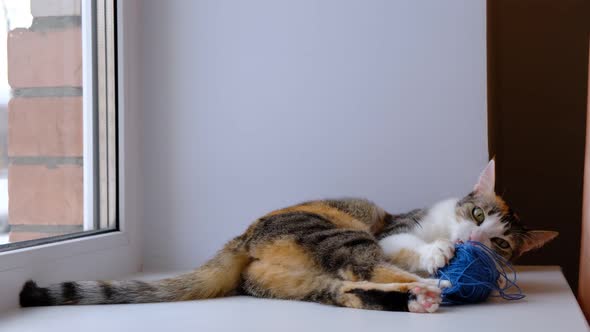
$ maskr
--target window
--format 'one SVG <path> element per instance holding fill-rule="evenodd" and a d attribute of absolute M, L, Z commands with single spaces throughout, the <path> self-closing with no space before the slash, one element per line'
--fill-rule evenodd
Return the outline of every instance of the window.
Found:
<path fill-rule="evenodd" d="M 0 135 L 0 251 L 117 230 L 117 140 L 116 51 L 115 0 L 0 0 Z"/>

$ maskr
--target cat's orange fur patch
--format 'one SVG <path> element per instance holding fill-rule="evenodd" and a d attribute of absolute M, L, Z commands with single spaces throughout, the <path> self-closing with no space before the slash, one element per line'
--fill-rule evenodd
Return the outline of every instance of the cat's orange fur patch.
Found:
<path fill-rule="evenodd" d="M 405 269 L 411 270 L 409 263 L 414 263 L 420 261 L 420 254 L 414 250 L 408 249 L 400 249 L 396 255 L 388 257 L 391 262 L 398 266 L 402 268 L 407 268 Z"/>
<path fill-rule="evenodd" d="M 378 283 L 405 283 L 416 282 L 420 279 L 418 276 L 413 274 L 394 266 L 381 264 L 375 267 L 370 281 Z"/>
<path fill-rule="evenodd" d="M 338 275 L 341 279 L 351 281 L 360 281 L 360 280 L 359 276 L 352 271 L 352 269 L 348 268 L 344 269 L 340 269 L 338 272 Z"/>
<path fill-rule="evenodd" d="M 227 244 L 215 257 L 199 269 L 178 277 L 163 280 L 161 284 L 172 292 L 177 292 L 177 299 L 182 301 L 217 297 L 225 295 L 235 289 L 238 285 L 242 271 L 250 263 L 251 259 L 245 251 L 239 249 L 239 240 L 234 239 Z"/>
<path fill-rule="evenodd" d="M 256 260 L 247 267 L 245 273 L 249 279 L 254 280 L 274 297 L 297 299 L 302 298 L 315 291 L 326 287 L 335 280 L 326 276 L 317 265 L 313 258 L 299 245 L 293 239 L 285 238 L 256 247 L 251 253 Z"/>

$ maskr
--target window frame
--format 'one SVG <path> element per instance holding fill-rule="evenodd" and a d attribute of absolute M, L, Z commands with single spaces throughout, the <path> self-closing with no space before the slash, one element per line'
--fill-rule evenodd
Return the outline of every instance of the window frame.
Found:
<path fill-rule="evenodd" d="M 37 239 L 14 242 L 0 245 L 0 252 L 47 244 L 64 240 L 96 235 L 118 230 L 117 134 L 117 71 L 117 59 L 116 54 L 117 40 L 116 0 L 81 0 L 82 8 L 82 37 L 83 91 L 83 117 L 83 221 L 83 231 Z"/>
<path fill-rule="evenodd" d="M 16 307 L 18 303 L 18 293 L 23 283 L 28 279 L 33 279 L 43 283 L 56 282 L 65 280 L 110 278 L 138 272 L 141 266 L 139 222 L 142 214 L 141 175 L 139 171 L 141 159 L 140 120 L 140 88 L 138 76 L 140 63 L 139 29 L 140 0 L 113 0 L 116 16 L 116 32 L 117 44 L 116 48 L 117 100 L 118 147 L 117 151 L 118 167 L 118 228 L 107 233 L 85 236 L 23 248 L 0 252 L 0 310 Z M 89 17 L 92 0 L 82 0 L 82 17 Z"/>

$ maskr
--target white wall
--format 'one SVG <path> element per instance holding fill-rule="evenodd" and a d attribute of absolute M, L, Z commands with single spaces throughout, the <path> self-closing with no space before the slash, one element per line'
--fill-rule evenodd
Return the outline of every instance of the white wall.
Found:
<path fill-rule="evenodd" d="M 250 222 L 266 211 L 299 201 L 322 197 L 365 196 L 392 212 L 423 206 L 443 197 L 468 193 L 487 158 L 486 101 L 485 0 L 239 0 L 181 1 L 144 0 L 143 5 L 144 158 L 145 193 L 144 248 L 144 269 L 189 268 L 200 264 L 230 238 L 242 232 Z"/>

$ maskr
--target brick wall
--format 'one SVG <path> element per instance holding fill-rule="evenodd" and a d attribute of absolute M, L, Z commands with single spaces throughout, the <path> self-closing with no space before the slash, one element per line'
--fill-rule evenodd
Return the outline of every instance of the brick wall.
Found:
<path fill-rule="evenodd" d="M 35 17 L 29 29 L 18 28 L 8 33 L 8 79 L 13 96 L 8 105 L 8 154 L 9 160 L 8 177 L 10 237 L 11 242 L 34 239 L 80 231 L 83 225 L 82 92 L 82 61 L 80 0 L 31 0 L 31 13 Z"/>

